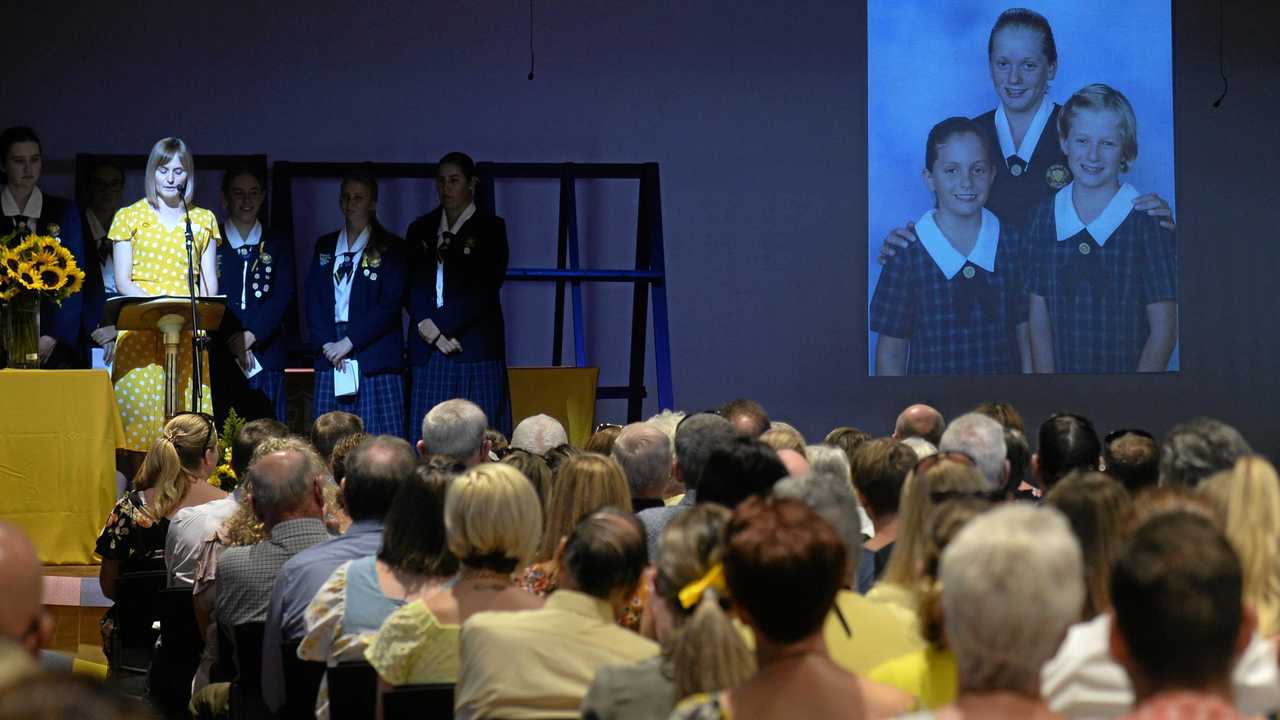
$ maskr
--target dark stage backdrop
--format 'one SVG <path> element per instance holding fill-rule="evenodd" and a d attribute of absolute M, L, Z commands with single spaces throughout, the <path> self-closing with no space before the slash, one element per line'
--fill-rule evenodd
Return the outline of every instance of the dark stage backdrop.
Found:
<path fill-rule="evenodd" d="M 1142 425 L 1162 434 L 1175 421 L 1206 413 L 1236 424 L 1260 450 L 1275 451 L 1279 303 L 1274 293 L 1280 260 L 1276 82 L 1280 53 L 1274 41 L 1280 10 L 1276 3 L 1226 0 L 1225 59 L 1231 90 L 1218 110 L 1218 3 L 1177 2 L 1174 13 L 1176 141 L 1181 301 L 1198 312 L 1182 318 L 1182 373 L 1160 377 L 866 378 L 866 17 L 862 2 L 592 2 L 569 0 L 536 3 L 537 78 L 528 81 L 529 6 L 515 0 L 451 3 L 396 0 L 361 6 L 345 2 L 83 3 L 59 0 L 7 6 L 5 25 L 24 29 L 0 47 L 0 124 L 34 124 L 45 136 L 48 190 L 66 193 L 75 152 L 144 152 L 161 136 L 180 133 L 198 153 L 268 153 L 272 160 L 431 160 L 456 147 L 496 161 L 656 161 L 661 163 L 676 401 L 682 408 L 703 409 L 736 395 L 752 396 L 814 438 L 841 422 L 885 433 L 900 407 L 917 400 L 937 404 L 949 417 L 986 398 L 1013 401 L 1033 424 L 1054 410 L 1069 409 L 1092 416 L 1102 428 Z M 635 186 L 605 182 L 579 191 L 587 264 L 625 265 L 634 236 Z M 512 229 L 513 265 L 549 264 L 554 257 L 555 183 L 500 185 L 498 203 Z M 588 291 L 589 354 L 607 384 L 625 382 L 629 295 L 621 286 Z M 550 361 L 551 288 L 513 285 L 505 293 L 513 364 Z M 336 188 L 321 185 L 300 190 L 299 231 L 317 232 L 337 228 Z M 400 183 L 379 208 L 388 225 L 400 230 L 435 200 L 429 186 Z M 622 403 L 601 402 L 602 418 L 621 418 Z"/>

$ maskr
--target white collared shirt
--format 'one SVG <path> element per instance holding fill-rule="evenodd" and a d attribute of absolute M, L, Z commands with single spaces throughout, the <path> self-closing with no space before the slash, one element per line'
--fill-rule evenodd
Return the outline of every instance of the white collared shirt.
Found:
<path fill-rule="evenodd" d="M 1033 154 L 1052 112 L 1053 104 L 1046 95 L 1042 97 L 1040 105 L 1019 146 L 1015 148 L 1008 118 L 1002 102 L 997 108 L 994 121 L 1003 161 L 1007 167 L 1009 157 L 1016 155 L 1029 165 Z"/>
<path fill-rule="evenodd" d="M 242 248 L 247 246 L 252 247 L 258 245 L 261 239 L 262 231 L 260 222 L 256 221 L 247 237 L 242 237 L 234 222 L 228 221 L 225 228 L 225 236 L 232 249 L 238 252 Z M 248 262 L 242 262 L 242 288 L 240 302 L 240 309 L 244 310 L 246 305 L 247 271 L 249 266 Z"/>
<path fill-rule="evenodd" d="M 1074 181 L 1056 193 L 1054 202 L 1055 212 L 1056 240 L 1060 242 L 1075 236 L 1082 230 L 1086 230 L 1096 243 L 1102 247 L 1133 209 L 1133 200 L 1139 196 L 1139 192 L 1131 185 L 1125 182 L 1118 190 L 1101 214 L 1087 225 L 1080 219 L 1073 201 Z"/>
<path fill-rule="evenodd" d="M 6 217 L 11 218 L 20 215 L 28 218 L 27 224 L 31 232 L 37 232 L 37 221 L 41 216 L 43 208 L 43 193 L 38 187 L 34 188 L 25 208 L 19 209 L 15 199 L 9 188 L 5 186 L 0 192 L 0 211 Z"/>
<path fill-rule="evenodd" d="M 91 253 L 97 254 L 98 245 L 107 234 L 106 230 L 91 210 L 84 214 L 91 242 L 85 244 Z M 100 262 L 100 269 L 102 274 L 105 291 L 108 296 L 118 294 L 114 274 L 114 268 L 113 253 L 108 253 L 105 259 Z"/>
<path fill-rule="evenodd" d="M 344 323 L 348 321 L 352 285 L 356 274 L 359 270 L 362 255 L 368 243 L 370 235 L 370 227 L 366 227 L 360 234 L 353 245 L 349 244 L 348 236 L 345 227 L 341 230 L 335 248 L 334 261 L 331 269 L 334 274 L 334 297 L 335 301 L 334 314 L 335 322 Z M 336 275 L 345 258 L 343 254 L 347 252 L 353 253 L 350 259 L 352 265 L 351 273 L 343 279 L 339 280 Z"/>
<path fill-rule="evenodd" d="M 464 210 L 452 226 L 448 224 L 446 211 L 442 207 L 439 227 L 437 233 L 437 248 L 439 248 L 445 232 L 457 234 L 461 227 L 476 213 L 476 206 L 472 202 Z M 444 303 L 444 271 L 442 262 L 438 262 L 436 274 L 436 308 L 442 307 Z"/>
<path fill-rule="evenodd" d="M 933 210 L 926 212 L 915 225 L 916 233 L 923 247 L 946 278 L 950 281 L 968 262 L 976 265 L 988 272 L 994 272 L 1000 232 L 999 219 L 992 213 L 983 207 L 981 225 L 976 243 L 968 255 L 962 255 L 950 242 L 936 223 Z"/>

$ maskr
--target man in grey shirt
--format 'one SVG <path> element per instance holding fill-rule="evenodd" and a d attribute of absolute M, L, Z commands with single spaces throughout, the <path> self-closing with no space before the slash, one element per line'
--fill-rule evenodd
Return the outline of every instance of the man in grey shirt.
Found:
<path fill-rule="evenodd" d="M 698 485 L 707 462 L 713 450 L 731 443 L 737 435 L 732 423 L 718 415 L 710 413 L 698 413 L 684 418 L 678 426 L 675 435 L 675 456 L 673 479 L 685 483 L 686 494 L 677 505 L 646 509 L 637 514 L 646 531 L 649 557 L 657 557 L 658 543 L 663 531 L 672 518 L 695 504 Z"/>

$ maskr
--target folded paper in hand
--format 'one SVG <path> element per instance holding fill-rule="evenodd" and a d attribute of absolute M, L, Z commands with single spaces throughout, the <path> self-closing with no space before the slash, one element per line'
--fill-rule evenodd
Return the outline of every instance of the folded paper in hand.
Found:
<path fill-rule="evenodd" d="M 247 362 L 243 363 L 237 362 L 246 379 L 251 378 L 258 374 L 263 369 L 252 352 L 247 352 Z"/>
<path fill-rule="evenodd" d="M 334 373 L 334 391 L 335 397 L 344 397 L 357 394 L 359 384 L 359 374 L 357 361 L 353 359 L 347 359 L 339 364 Z"/>

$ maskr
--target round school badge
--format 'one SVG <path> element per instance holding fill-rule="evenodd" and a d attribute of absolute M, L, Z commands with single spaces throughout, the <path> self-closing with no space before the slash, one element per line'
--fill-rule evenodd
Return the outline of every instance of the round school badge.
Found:
<path fill-rule="evenodd" d="M 268 266 L 274 261 L 271 255 L 267 253 L 263 253 L 260 258 L 263 264 Z M 270 268 L 266 268 L 269 270 Z"/>
<path fill-rule="evenodd" d="M 962 273 L 965 278 L 970 279 L 974 278 L 976 274 L 976 271 L 973 266 L 967 265 L 963 268 Z"/>
<path fill-rule="evenodd" d="M 378 273 L 374 272 L 370 274 L 370 280 L 375 281 L 377 281 L 378 277 Z"/>
<path fill-rule="evenodd" d="M 59 237 L 61 229 L 59 224 L 54 223 L 50 223 L 48 226 L 48 234 L 51 236 L 56 238 Z"/>
<path fill-rule="evenodd" d="M 1046 172 L 1045 178 L 1048 185 L 1056 190 L 1062 189 L 1071 182 L 1072 178 L 1070 170 L 1065 166 L 1061 164 L 1053 164 Z"/>
<path fill-rule="evenodd" d="M 1022 165 L 1014 163 L 1010 168 L 1010 172 L 1014 177 L 1018 177 L 1022 174 L 1024 169 Z"/>
<path fill-rule="evenodd" d="M 263 291 L 259 290 L 254 292 L 255 299 L 256 298 L 261 298 L 262 296 L 262 292 Z"/>
<path fill-rule="evenodd" d="M 1090 244 L 1086 242 L 1081 242 L 1078 246 L 1079 252 L 1083 255 L 1089 255 L 1092 251 Z"/>

